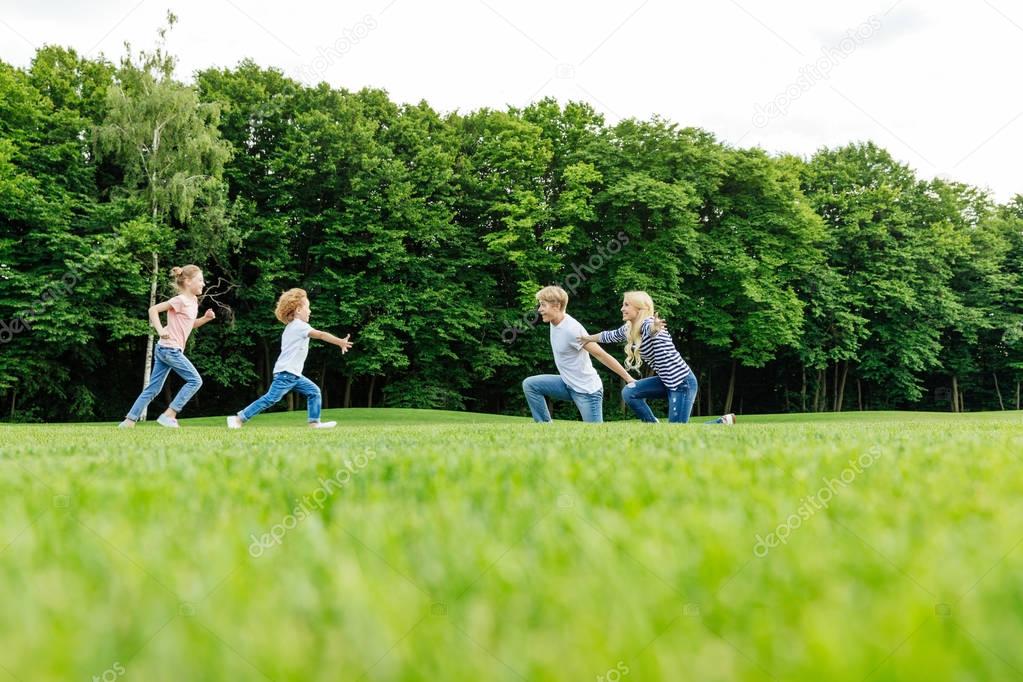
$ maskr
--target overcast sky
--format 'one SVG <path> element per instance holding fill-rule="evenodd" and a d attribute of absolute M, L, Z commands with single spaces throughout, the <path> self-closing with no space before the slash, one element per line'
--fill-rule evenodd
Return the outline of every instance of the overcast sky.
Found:
<path fill-rule="evenodd" d="M 187 80 L 196 69 L 233 65 L 246 56 L 311 84 L 320 80 L 345 88 L 380 87 L 401 103 L 425 100 L 441 111 L 520 106 L 545 96 L 590 102 L 612 122 L 625 117 L 648 118 L 656 114 L 682 124 L 703 127 L 730 144 L 808 155 L 818 148 L 871 138 L 926 177 L 940 175 L 989 188 L 1001 202 L 1023 191 L 1023 97 L 1019 69 L 1023 61 L 1023 5 L 1009 0 L 825 0 L 682 2 L 663 0 L 563 2 L 528 0 L 371 0 L 348 2 L 205 0 L 48 0 L 33 3 L 2 0 L 0 19 L 0 59 L 27 67 L 36 47 L 48 43 L 74 46 L 81 53 L 119 59 L 125 40 L 139 47 L 150 46 L 168 8 L 180 17 L 168 45 L 180 58 L 179 75 Z"/>

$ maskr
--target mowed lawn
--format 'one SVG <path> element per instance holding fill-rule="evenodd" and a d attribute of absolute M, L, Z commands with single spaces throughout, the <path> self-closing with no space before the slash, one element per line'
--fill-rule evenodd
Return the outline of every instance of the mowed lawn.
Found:
<path fill-rule="evenodd" d="M 310 432 L 301 412 L 266 414 L 240 431 L 227 431 L 221 418 L 186 420 L 176 433 L 148 424 L 123 432 L 110 425 L 0 426 L 0 682 L 126 681 L 569 680 L 872 680 L 1008 680 L 1023 677 L 1023 414 L 1015 412 L 970 415 L 883 413 L 749 417 L 733 427 L 557 423 L 540 427 L 525 419 L 454 413 L 375 409 L 326 411 L 341 423 L 335 431 Z"/>

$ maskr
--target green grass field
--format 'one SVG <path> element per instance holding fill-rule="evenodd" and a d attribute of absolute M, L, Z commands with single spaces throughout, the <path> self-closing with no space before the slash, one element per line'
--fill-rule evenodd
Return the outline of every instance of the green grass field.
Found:
<path fill-rule="evenodd" d="M 1023 678 L 1023 417 L 1019 412 L 970 415 L 882 413 L 745 417 L 734 428 L 620 423 L 592 426 L 567 421 L 539 427 L 526 419 L 412 410 L 330 410 L 338 429 L 311 433 L 299 412 L 266 414 L 240 431 L 227 431 L 221 419 L 184 420 L 177 433 L 148 424 L 123 432 L 106 425 L 0 426 L 0 680 L 300 681 L 827 680 L 1006 680 Z"/>

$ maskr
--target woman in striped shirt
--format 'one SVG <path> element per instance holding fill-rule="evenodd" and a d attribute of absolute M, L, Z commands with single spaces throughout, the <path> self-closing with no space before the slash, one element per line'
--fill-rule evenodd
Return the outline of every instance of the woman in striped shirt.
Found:
<path fill-rule="evenodd" d="M 643 422 L 658 422 L 647 403 L 647 399 L 667 398 L 669 423 L 688 423 L 699 385 L 694 374 L 676 349 L 669 333 L 664 327 L 663 321 L 656 317 L 652 298 L 645 291 L 631 291 L 625 293 L 621 311 L 624 324 L 617 329 L 579 337 L 580 342 L 625 343 L 627 370 L 639 369 L 645 361 L 653 370 L 655 375 L 629 384 L 622 391 L 623 399 Z M 735 414 L 728 414 L 706 423 L 734 424 Z"/>

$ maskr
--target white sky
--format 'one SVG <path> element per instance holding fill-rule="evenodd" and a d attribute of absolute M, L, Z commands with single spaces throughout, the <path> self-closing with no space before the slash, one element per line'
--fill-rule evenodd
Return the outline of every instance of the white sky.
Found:
<path fill-rule="evenodd" d="M 589 101 L 612 122 L 624 117 L 648 118 L 656 113 L 681 124 L 703 127 L 728 143 L 807 155 L 818 148 L 871 138 L 926 177 L 939 175 L 990 188 L 1000 202 L 1023 190 L 1023 95 L 1018 67 L 1023 61 L 1023 5 L 1009 0 L 827 0 L 680 2 L 670 0 L 564 1 L 452 0 L 440 3 L 409 0 L 358 0 L 351 2 L 208 0 L 47 0 L 31 3 L 0 0 L 0 60 L 27 67 L 36 46 L 52 42 L 118 60 L 125 40 L 138 47 L 151 47 L 168 8 L 180 17 L 168 45 L 180 58 L 181 78 L 208 66 L 233 66 L 245 56 L 307 82 L 322 80 L 347 89 L 382 87 L 399 103 L 425 100 L 441 111 L 520 106 L 545 96 Z M 781 111 L 763 109 L 787 90 L 794 95 Z M 827 75 L 807 70 L 821 59 Z"/>

